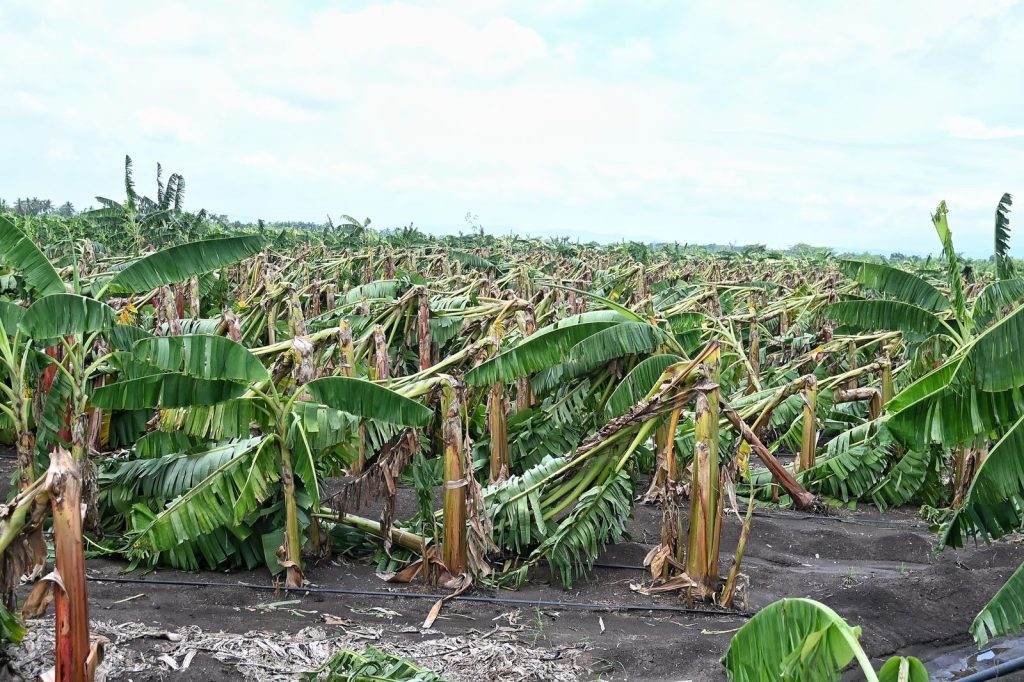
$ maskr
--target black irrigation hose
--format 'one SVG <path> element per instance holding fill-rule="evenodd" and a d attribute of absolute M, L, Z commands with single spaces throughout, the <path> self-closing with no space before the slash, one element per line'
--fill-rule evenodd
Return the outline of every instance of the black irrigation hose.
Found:
<path fill-rule="evenodd" d="M 1004 675 L 1024 669 L 1024 656 L 1008 660 L 1005 662 L 981 671 L 976 672 L 966 677 L 958 678 L 958 682 L 981 682 L 998 678 Z"/>
<path fill-rule="evenodd" d="M 410 592 L 398 592 L 319 587 L 290 588 L 241 582 L 233 583 L 116 577 L 87 576 L 89 582 L 101 582 L 160 585 L 187 587 L 206 587 L 243 588 L 266 591 L 278 591 L 320 594 L 333 594 L 370 597 L 427 599 L 438 600 L 445 595 Z M 479 596 L 460 596 L 452 598 L 452 600 L 481 603 L 506 604 L 522 606 L 541 607 L 613 612 L 664 612 L 713 616 L 749 618 L 755 616 L 754 612 L 720 611 L 681 607 L 660 606 L 656 605 L 604 604 L 564 601 L 523 599 Z"/>

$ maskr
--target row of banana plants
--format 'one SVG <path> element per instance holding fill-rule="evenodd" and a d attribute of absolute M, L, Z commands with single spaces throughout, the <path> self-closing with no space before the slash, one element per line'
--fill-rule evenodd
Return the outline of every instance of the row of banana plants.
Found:
<path fill-rule="evenodd" d="M 719 575 L 720 533 L 725 511 L 764 502 L 820 510 L 829 500 L 869 500 L 882 508 L 916 502 L 942 523 L 945 543 L 999 536 L 1020 527 L 1019 505 L 1001 506 L 994 500 L 1021 499 L 1015 440 L 1024 370 L 1013 346 L 1024 288 L 1007 253 L 1007 196 L 997 212 L 996 268 L 967 274 L 953 247 L 944 204 L 933 217 L 944 255 L 938 267 L 907 268 L 863 260 L 782 258 L 766 253 L 714 255 L 675 247 L 628 249 L 481 237 L 438 242 L 406 232 L 384 235 L 349 229 L 315 235 L 243 230 L 142 253 L 117 253 L 87 237 L 48 252 L 32 241 L 32 221 L 0 219 L 0 255 L 8 267 L 0 310 L 3 423 L 19 459 L 16 491 L 0 517 L 1 586 L 7 595 L 45 562 L 44 527 L 53 528 L 58 565 L 30 605 L 39 610 L 50 587 L 75 624 L 57 672 L 73 676 L 90 665 L 83 557 L 86 551 L 123 556 L 135 565 L 170 565 L 188 569 L 265 566 L 293 587 L 302 585 L 307 564 L 334 553 L 369 554 L 398 581 L 416 575 L 463 590 L 472 581 L 515 586 L 543 563 L 570 585 L 624 529 L 635 500 L 663 507 L 662 541 L 650 554 L 651 591 L 679 590 L 687 600 L 731 605 L 750 521 L 749 513 L 728 576 Z M 974 625 L 978 641 L 1021 625 L 1016 574 Z M 395 519 L 395 497 L 403 481 L 415 489 L 420 510 L 413 518 Z M 379 521 L 355 514 L 373 499 L 384 500 Z M 86 514 L 69 502 L 68 488 L 79 488 Z"/>

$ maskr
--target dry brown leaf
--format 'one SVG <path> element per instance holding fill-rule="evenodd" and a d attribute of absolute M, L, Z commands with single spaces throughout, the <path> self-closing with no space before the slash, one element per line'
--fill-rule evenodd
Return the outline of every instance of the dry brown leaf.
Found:
<path fill-rule="evenodd" d="M 26 599 L 22 609 L 22 618 L 38 618 L 45 612 L 48 605 L 53 600 L 54 588 L 66 592 L 62 579 L 58 571 L 54 569 L 35 584 Z"/>

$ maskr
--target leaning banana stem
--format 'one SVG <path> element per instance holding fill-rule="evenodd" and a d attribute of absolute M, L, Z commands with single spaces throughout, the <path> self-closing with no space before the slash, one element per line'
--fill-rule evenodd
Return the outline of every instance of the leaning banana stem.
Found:
<path fill-rule="evenodd" d="M 750 496 L 747 503 L 747 508 L 731 567 L 719 601 L 720 605 L 724 608 L 732 608 L 736 584 L 741 568 L 746 546 L 750 531 L 753 511 L 755 507 L 754 496 L 754 486 L 751 486 Z"/>
<path fill-rule="evenodd" d="M 637 433 L 629 445 L 620 457 L 614 469 L 615 473 L 621 471 L 637 448 L 648 439 L 651 433 L 657 425 L 657 420 L 651 419 L 642 425 Z"/>
<path fill-rule="evenodd" d="M 721 399 L 721 411 L 740 434 L 752 447 L 764 464 L 790 496 L 797 507 L 801 509 L 814 509 L 818 503 L 818 498 L 802 487 L 790 473 L 771 453 L 732 407 L 725 401 Z"/>

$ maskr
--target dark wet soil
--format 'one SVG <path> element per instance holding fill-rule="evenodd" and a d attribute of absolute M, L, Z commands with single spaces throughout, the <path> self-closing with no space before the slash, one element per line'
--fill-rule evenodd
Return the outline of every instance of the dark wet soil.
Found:
<path fill-rule="evenodd" d="M 937 538 L 910 508 L 881 513 L 865 506 L 824 517 L 779 510 L 756 513 L 743 567 L 750 580 L 747 608 L 753 611 L 783 597 L 809 597 L 829 605 L 850 623 L 863 627 L 862 644 L 877 664 L 894 653 L 917 655 L 927 662 L 952 649 L 971 645 L 967 629 L 975 614 L 1024 560 L 1024 545 L 1013 541 L 934 553 Z M 448 635 L 492 628 L 508 614 L 524 626 L 522 639 L 553 651 L 582 646 L 592 679 L 669 681 L 726 679 L 718 661 L 743 618 L 721 613 L 702 614 L 614 610 L 617 605 L 681 607 L 677 595 L 643 596 L 629 588 L 647 577 L 638 567 L 658 536 L 660 513 L 656 508 L 637 506 L 629 528 L 632 540 L 608 548 L 591 574 L 568 591 L 539 572 L 518 592 L 477 589 L 470 594 L 508 599 L 582 602 L 607 606 L 608 611 L 496 603 L 450 602 L 433 628 Z M 291 632 L 320 623 L 322 613 L 385 629 L 385 638 L 428 638 L 440 635 L 418 631 L 432 601 L 401 595 L 437 591 L 418 583 L 398 586 L 380 581 L 371 566 L 337 562 L 308 567 L 307 578 L 317 587 L 390 592 L 394 597 L 329 594 L 279 594 L 242 587 L 239 582 L 271 584 L 266 571 L 188 574 L 164 569 L 147 575 L 122 573 L 125 563 L 98 558 L 87 562 L 92 577 L 135 577 L 150 583 L 90 582 L 90 615 L 94 620 L 137 621 L 170 629 L 193 623 L 205 629 L 241 633 L 252 630 Z M 234 680 L 239 674 L 213 659 L 199 654 L 187 671 L 170 674 L 176 680 Z M 724 521 L 722 535 L 722 573 L 729 567 L 741 523 L 733 514 Z M 155 579 L 226 583 L 231 586 L 186 587 L 154 584 Z M 301 602 L 271 609 L 265 604 L 296 598 Z M 169 672 L 133 676 L 133 680 L 162 679 Z M 145 649 L 146 639 L 133 644 Z"/>

